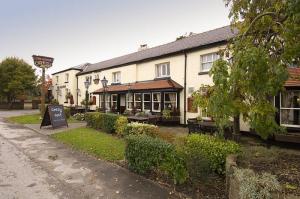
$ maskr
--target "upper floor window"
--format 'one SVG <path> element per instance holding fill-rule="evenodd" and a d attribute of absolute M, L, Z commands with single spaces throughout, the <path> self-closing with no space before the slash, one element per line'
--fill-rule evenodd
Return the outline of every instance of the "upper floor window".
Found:
<path fill-rule="evenodd" d="M 91 84 L 92 80 L 92 76 L 86 76 L 86 81 L 90 82 L 88 83 Z"/>
<path fill-rule="evenodd" d="M 216 53 L 211 53 L 209 54 L 201 55 L 201 63 L 200 72 L 207 72 L 212 68 L 213 62 L 219 59 L 221 57 Z"/>
<path fill-rule="evenodd" d="M 66 83 L 69 82 L 69 74 L 67 72 L 65 75 L 65 81 Z"/>
<path fill-rule="evenodd" d="M 112 75 L 112 83 L 120 83 L 121 81 L 121 72 L 120 71 L 118 72 L 113 72 Z"/>
<path fill-rule="evenodd" d="M 157 64 L 156 67 L 156 77 L 166 77 L 170 76 L 170 63 L 160 63 L 162 64 Z"/>

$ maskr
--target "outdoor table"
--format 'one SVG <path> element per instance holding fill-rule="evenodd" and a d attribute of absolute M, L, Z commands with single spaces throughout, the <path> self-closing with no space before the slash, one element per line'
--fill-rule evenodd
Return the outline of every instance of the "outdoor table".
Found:
<path fill-rule="evenodd" d="M 146 123 L 144 122 L 148 123 L 149 119 L 148 117 L 133 116 L 129 116 L 128 118 L 129 122 L 133 122 L 131 121 L 136 122 L 137 122 Z"/>

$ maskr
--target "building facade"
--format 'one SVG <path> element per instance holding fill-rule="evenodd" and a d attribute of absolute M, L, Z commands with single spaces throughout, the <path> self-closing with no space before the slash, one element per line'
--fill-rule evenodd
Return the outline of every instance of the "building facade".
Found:
<path fill-rule="evenodd" d="M 228 40 L 235 36 L 235 32 L 228 26 L 198 34 L 156 47 L 150 48 L 144 48 L 136 52 L 123 56 L 93 64 L 84 64 L 84 67 L 75 67 L 53 74 L 53 82 L 56 87 L 62 89 L 55 98 L 62 104 L 70 106 L 70 102 L 64 100 L 66 99 L 65 94 L 71 92 L 74 97 L 74 104 L 71 106 L 80 106 L 85 99 L 85 94 L 86 90 L 84 82 L 89 80 L 90 84 L 88 90 L 92 110 L 96 110 L 97 107 L 101 109 L 112 110 L 122 113 L 126 110 L 149 111 L 155 114 L 160 114 L 166 109 L 175 112 L 179 116 L 181 124 L 186 124 L 187 118 L 194 118 L 198 116 L 207 117 L 205 111 L 197 110 L 193 110 L 191 94 L 202 85 L 213 85 L 212 79 L 208 74 L 213 62 L 219 58 L 218 51 L 224 49 Z M 296 78 L 300 76 L 300 69 L 294 68 L 292 73 L 295 78 L 286 83 L 288 94 L 280 94 L 274 101 L 276 106 L 281 105 L 279 108 L 280 112 L 278 118 L 280 124 L 300 129 L 299 105 L 300 93 L 300 80 Z M 241 131 L 249 131 L 249 126 L 241 120 Z M 108 86 L 105 90 L 102 86 L 101 81 L 105 77 L 108 81 Z M 69 82 L 61 82 L 68 77 Z"/>

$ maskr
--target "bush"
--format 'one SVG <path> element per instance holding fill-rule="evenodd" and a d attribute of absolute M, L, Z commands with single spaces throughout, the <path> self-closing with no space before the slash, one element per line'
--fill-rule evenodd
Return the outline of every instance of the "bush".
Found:
<path fill-rule="evenodd" d="M 85 114 L 83 113 L 77 113 L 73 115 L 73 118 L 76 120 L 80 121 L 84 121 L 85 119 Z"/>
<path fill-rule="evenodd" d="M 101 129 L 106 132 L 108 133 L 112 133 L 115 132 L 115 124 L 117 120 L 120 116 L 115 114 L 111 114 L 95 112 L 89 112 L 91 113 L 87 113 L 85 117 L 86 118 L 87 126 L 91 127 L 95 129 Z"/>
<path fill-rule="evenodd" d="M 155 137 L 155 136 L 158 132 L 158 127 L 154 125 L 147 124 L 135 122 L 134 122 L 127 124 L 125 131 L 125 135 L 132 135 L 130 134 L 137 135 L 144 134 L 150 136 Z"/>
<path fill-rule="evenodd" d="M 155 131 L 153 134 L 153 136 L 161 139 L 170 143 L 174 143 L 177 137 L 178 137 L 175 133 L 169 132 Z"/>
<path fill-rule="evenodd" d="M 101 129 L 108 133 L 114 133 L 115 131 L 115 124 L 117 120 L 120 116 L 116 114 L 108 113 L 100 113 L 100 117 L 102 120 L 101 125 Z"/>
<path fill-rule="evenodd" d="M 191 159 L 198 158 L 206 159 L 209 163 L 210 170 L 219 174 L 225 174 L 225 165 L 226 157 L 230 154 L 236 153 L 240 151 L 240 147 L 236 142 L 223 140 L 209 135 L 193 134 L 186 137 L 184 143 L 182 147 L 183 153 L 187 162 Z"/>
<path fill-rule="evenodd" d="M 64 108 L 65 115 L 68 120 L 71 116 L 71 112 L 70 108 Z"/>
<path fill-rule="evenodd" d="M 187 173 L 184 164 L 183 160 L 177 154 L 174 146 L 162 140 L 148 136 L 144 134 L 139 135 L 130 135 L 126 137 L 127 142 L 127 146 L 125 152 L 125 157 L 128 163 L 128 168 L 140 174 L 144 174 L 153 170 L 160 169 L 165 172 L 172 177 L 175 183 L 183 183 L 187 178 Z"/>
<path fill-rule="evenodd" d="M 127 117 L 121 116 L 116 120 L 115 126 L 116 132 L 116 133 L 121 136 L 123 136 L 125 132 L 126 128 L 126 127 L 128 123 Z"/>
<path fill-rule="evenodd" d="M 272 175 L 268 173 L 256 174 L 253 170 L 247 169 L 236 169 L 235 168 L 234 175 L 237 179 L 239 182 L 239 192 L 240 198 L 254 199 L 261 198 L 265 199 L 269 199 L 273 198 L 272 196 L 272 192 L 279 191 L 281 190 L 280 184 L 277 179 L 275 175 Z"/>

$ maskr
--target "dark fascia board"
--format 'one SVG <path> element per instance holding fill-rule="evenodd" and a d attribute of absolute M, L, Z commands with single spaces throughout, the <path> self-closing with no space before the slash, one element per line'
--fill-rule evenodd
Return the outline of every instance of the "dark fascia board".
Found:
<path fill-rule="evenodd" d="M 82 69 L 74 68 L 69 68 L 67 69 L 53 73 L 51 74 L 54 75 L 68 71 L 73 70 L 83 71 L 82 70 Z"/>
<path fill-rule="evenodd" d="M 130 65 L 131 64 L 136 64 L 151 61 L 157 59 L 163 58 L 171 56 L 186 53 L 184 52 L 188 53 L 202 49 L 205 49 L 218 46 L 219 45 L 227 44 L 229 42 L 226 40 L 222 40 L 224 41 L 220 41 L 204 45 L 203 45 L 196 47 L 179 51 L 178 51 L 171 53 L 165 54 L 160 56 L 152 57 L 137 61 L 125 63 L 126 64 L 117 65 L 101 69 L 94 70 L 92 71 L 84 72 L 84 71 L 80 73 L 76 74 L 76 76 L 79 76 L 95 72 L 99 72 L 114 68 L 116 68 Z"/>
<path fill-rule="evenodd" d="M 162 92 L 177 92 L 182 90 L 184 88 L 164 88 L 160 89 L 144 89 L 125 91 L 106 91 L 107 94 L 118 94 L 135 93 L 145 93 Z M 91 92 L 94 94 L 101 94 L 104 92 Z"/>

